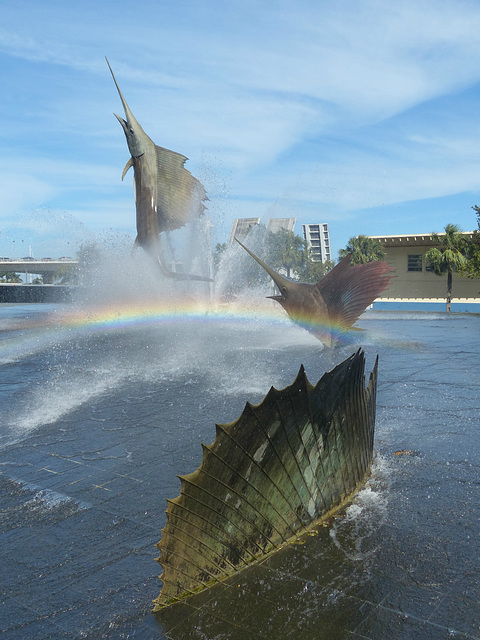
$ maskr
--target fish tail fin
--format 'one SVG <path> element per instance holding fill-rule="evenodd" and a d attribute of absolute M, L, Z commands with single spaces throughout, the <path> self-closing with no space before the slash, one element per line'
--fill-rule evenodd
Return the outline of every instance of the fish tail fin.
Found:
<path fill-rule="evenodd" d="M 392 268 L 383 261 L 375 261 L 351 266 L 351 257 L 348 256 L 342 260 L 321 280 L 316 285 L 326 304 L 331 323 L 344 331 L 349 330 L 359 317 L 373 302 L 388 285 L 392 277 Z"/>

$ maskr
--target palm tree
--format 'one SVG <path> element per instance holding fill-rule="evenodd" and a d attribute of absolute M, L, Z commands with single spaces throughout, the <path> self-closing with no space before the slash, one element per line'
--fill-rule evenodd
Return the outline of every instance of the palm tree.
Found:
<path fill-rule="evenodd" d="M 340 258 L 343 258 L 351 254 L 351 262 L 353 265 L 357 264 L 361 264 L 374 261 L 381 260 L 385 257 L 385 252 L 380 242 L 377 240 L 364 235 L 360 235 L 355 237 L 351 237 L 348 242 L 346 248 L 339 251 Z"/>
<path fill-rule="evenodd" d="M 267 235 L 267 243 L 268 259 L 273 269 L 284 269 L 286 273 L 287 278 L 291 278 L 302 266 L 304 260 L 305 242 L 301 237 L 288 230 L 282 228 L 275 233 L 271 233 Z"/>
<path fill-rule="evenodd" d="M 2 271 L 1 273 L 0 271 L 0 282 L 13 283 L 21 283 L 22 281 L 20 276 L 15 272 Z"/>
<path fill-rule="evenodd" d="M 446 312 L 450 312 L 451 308 L 452 290 L 452 272 L 464 267 L 467 261 L 465 255 L 468 248 L 467 243 L 461 232 L 460 228 L 454 224 L 448 224 L 444 227 L 446 233 L 442 234 L 432 233 L 432 239 L 440 246 L 431 248 L 425 255 L 425 260 L 435 274 L 440 276 L 447 272 Z"/>
<path fill-rule="evenodd" d="M 467 261 L 464 267 L 461 268 L 459 275 L 465 276 L 476 279 L 480 278 L 480 207 L 476 205 L 471 208 L 476 212 L 477 218 L 477 229 L 473 231 L 473 235 L 471 240 L 468 244 L 468 250 L 466 254 Z"/>

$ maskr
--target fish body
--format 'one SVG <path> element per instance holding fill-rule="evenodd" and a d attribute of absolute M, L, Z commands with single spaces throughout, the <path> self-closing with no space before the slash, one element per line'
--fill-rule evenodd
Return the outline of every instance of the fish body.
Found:
<path fill-rule="evenodd" d="M 303 326 L 312 333 L 326 346 L 332 346 L 332 337 L 329 330 L 330 325 L 328 308 L 320 293 L 310 285 L 306 283 L 296 283 L 289 281 L 289 286 L 283 286 L 281 295 L 269 296 L 268 297 L 278 302 L 295 322 Z"/>
<path fill-rule="evenodd" d="M 240 245 L 261 265 L 274 281 L 280 291 L 279 295 L 269 296 L 283 307 L 292 320 L 301 325 L 314 335 L 327 347 L 334 346 L 338 341 L 339 336 L 352 329 L 357 319 L 388 285 L 392 270 L 386 263 L 378 261 L 351 266 L 351 256 L 345 257 L 323 278 L 316 284 L 295 282 L 277 273 L 237 240 Z"/>
<path fill-rule="evenodd" d="M 132 113 L 121 91 L 107 59 L 108 65 L 124 108 L 125 119 L 115 114 L 123 129 L 131 156 L 126 164 L 122 174 L 122 180 L 131 167 L 134 171 L 137 237 L 134 244 L 140 246 L 157 260 L 163 271 L 172 277 L 205 280 L 210 279 L 201 277 L 168 272 L 163 264 L 159 239 L 160 233 L 177 229 L 202 215 L 205 209 L 204 202 L 207 198 L 203 185 L 183 166 L 188 157 L 157 145 L 145 132 Z"/>
<path fill-rule="evenodd" d="M 136 199 L 136 223 L 137 235 L 135 244 L 144 248 L 148 253 L 159 254 L 159 242 L 160 228 L 156 204 L 157 198 L 157 187 L 156 182 L 151 180 L 152 170 L 152 161 L 151 154 L 147 153 L 138 157 L 132 157 L 130 165 L 134 167 L 134 180 Z"/>

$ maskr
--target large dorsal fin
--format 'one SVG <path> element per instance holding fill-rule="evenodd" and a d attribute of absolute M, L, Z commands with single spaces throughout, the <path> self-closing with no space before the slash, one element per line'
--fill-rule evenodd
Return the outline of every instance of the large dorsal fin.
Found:
<path fill-rule="evenodd" d="M 197 470 L 181 478 L 180 496 L 168 502 L 166 523 L 159 544 L 163 588 L 155 603 L 154 612 L 223 581 L 228 589 L 228 578 L 255 562 L 260 562 L 290 541 L 297 541 L 347 500 L 366 478 L 373 454 L 376 390 L 376 365 L 366 389 L 364 374 L 365 360 L 363 352 L 358 351 L 322 377 L 315 386 L 308 382 L 303 366 L 293 384 L 281 390 L 271 389 L 259 405 L 247 403 L 240 417 L 230 424 L 216 425 L 216 438 L 212 445 L 203 445 L 203 460 Z"/>
<path fill-rule="evenodd" d="M 157 206 L 160 231 L 174 230 L 197 218 L 203 214 L 205 208 L 204 201 L 208 200 L 203 185 L 183 166 L 188 157 L 178 153 L 156 145 L 157 175 Z"/>
<path fill-rule="evenodd" d="M 375 261 L 363 264 L 351 265 L 351 256 L 346 256 L 323 278 L 318 282 L 316 286 L 327 306 L 330 322 L 346 330 L 355 323 L 358 318 L 389 284 L 392 270 L 385 262 Z"/>

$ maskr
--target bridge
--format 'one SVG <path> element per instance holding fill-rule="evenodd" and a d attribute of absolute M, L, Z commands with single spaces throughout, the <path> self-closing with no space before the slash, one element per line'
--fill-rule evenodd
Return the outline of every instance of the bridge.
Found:
<path fill-rule="evenodd" d="M 41 275 L 45 284 L 51 283 L 56 273 L 63 268 L 68 267 L 73 267 L 77 265 L 78 261 L 72 258 L 64 257 L 56 259 L 44 258 L 39 260 L 32 258 L 10 258 L 0 257 L 0 272 L 10 272 L 30 274 Z"/>

